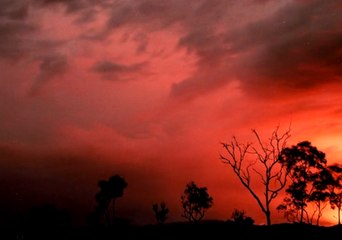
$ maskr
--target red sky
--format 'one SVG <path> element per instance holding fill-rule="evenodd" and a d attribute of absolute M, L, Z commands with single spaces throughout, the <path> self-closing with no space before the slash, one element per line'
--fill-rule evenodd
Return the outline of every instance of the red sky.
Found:
<path fill-rule="evenodd" d="M 241 142 L 254 140 L 251 129 L 256 129 L 265 140 L 278 125 L 283 132 L 291 125 L 290 145 L 306 139 L 327 154 L 328 163 L 342 162 L 342 27 L 341 2 L 337 0 L 204 0 L 194 1 L 174 0 L 168 1 L 146 0 L 0 0 L 0 82 L 0 189 L 3 212 L 10 214 L 13 209 L 23 209 L 46 202 L 54 202 L 58 207 L 71 209 L 80 216 L 92 210 L 98 181 L 117 173 L 125 177 L 129 185 L 123 198 L 118 201 L 118 213 L 140 223 L 153 223 L 152 203 L 165 201 L 170 209 L 170 220 L 181 220 L 180 196 L 187 182 L 192 180 L 201 186 L 206 186 L 214 199 L 214 206 L 208 212 L 207 218 L 228 219 L 234 208 L 243 209 L 259 223 L 264 223 L 264 218 L 255 201 L 236 179 L 231 170 L 218 159 L 222 149 L 220 141 L 229 141 L 234 134 Z M 335 212 L 325 213 L 323 221 L 336 221 Z M 273 222 L 286 221 L 274 209 Z"/>

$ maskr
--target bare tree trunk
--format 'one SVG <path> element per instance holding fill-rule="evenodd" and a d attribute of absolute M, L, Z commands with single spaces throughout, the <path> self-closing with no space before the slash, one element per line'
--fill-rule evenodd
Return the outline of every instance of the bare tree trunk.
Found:
<path fill-rule="evenodd" d="M 109 217 L 110 213 L 109 215 L 109 209 L 105 209 L 104 211 L 103 209 L 103 212 L 107 226 L 110 226 L 111 224 L 110 215 Z"/>
<path fill-rule="evenodd" d="M 268 211 L 264 214 L 266 214 L 267 225 L 270 226 L 271 224 L 271 214 L 270 210 L 266 210 Z"/>
<path fill-rule="evenodd" d="M 300 223 L 303 223 L 304 212 L 304 208 L 302 205 L 301 209 L 300 218 Z"/>
<path fill-rule="evenodd" d="M 242 184 L 249 192 L 256 201 L 264 215 L 266 219 L 266 224 L 271 226 L 271 214 L 270 205 L 273 200 L 277 197 L 279 192 L 286 186 L 287 177 L 288 173 L 279 161 L 279 155 L 286 145 L 287 141 L 290 136 L 290 129 L 284 133 L 279 135 L 278 132 L 279 128 L 277 127 L 273 132 L 267 142 L 263 142 L 256 130 L 251 130 L 256 140 L 255 145 L 249 142 L 245 144 L 239 143 L 234 136 L 229 143 L 221 143 L 226 153 L 225 155 L 220 154 L 220 158 L 224 163 L 229 165 Z M 258 176 L 261 183 L 264 187 L 263 195 L 255 190 L 257 189 L 252 183 L 253 175 Z"/>

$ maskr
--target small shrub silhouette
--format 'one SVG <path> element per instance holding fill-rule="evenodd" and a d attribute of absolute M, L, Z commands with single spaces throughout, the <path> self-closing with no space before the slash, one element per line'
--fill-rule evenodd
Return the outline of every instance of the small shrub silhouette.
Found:
<path fill-rule="evenodd" d="M 205 215 L 205 211 L 211 207 L 213 203 L 213 198 L 208 194 L 207 189 L 206 187 L 198 187 L 193 181 L 189 183 L 188 183 L 185 188 L 184 193 L 181 197 L 181 201 L 184 213 L 183 212 L 182 217 L 186 218 L 188 221 L 193 222 L 197 222 L 201 220 L 204 216 Z"/>
<path fill-rule="evenodd" d="M 252 225 L 254 224 L 254 220 L 251 217 L 247 216 L 246 217 L 246 212 L 243 210 L 234 209 L 234 212 L 233 210 L 231 218 L 234 223 L 246 225 Z"/>
<path fill-rule="evenodd" d="M 166 206 L 165 202 L 161 202 L 159 206 L 158 203 L 156 203 L 152 205 L 152 209 L 155 215 L 155 217 L 157 221 L 159 224 L 163 224 L 166 221 L 169 210 Z"/>

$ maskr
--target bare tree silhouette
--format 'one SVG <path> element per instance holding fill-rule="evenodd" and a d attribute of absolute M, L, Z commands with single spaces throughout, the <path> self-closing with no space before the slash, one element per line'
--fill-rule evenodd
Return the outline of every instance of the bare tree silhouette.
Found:
<path fill-rule="evenodd" d="M 152 209 L 155 215 L 155 217 L 158 223 L 162 224 L 166 221 L 169 210 L 166 206 L 165 202 L 163 202 L 159 204 L 157 203 L 156 203 L 152 205 Z"/>
<path fill-rule="evenodd" d="M 97 204 L 97 210 L 101 212 L 103 215 L 108 226 L 114 224 L 116 216 L 115 213 L 116 202 L 117 198 L 119 198 L 123 196 L 124 190 L 127 186 L 127 183 L 124 178 L 117 174 L 107 179 L 109 180 L 101 180 L 98 182 L 98 186 L 100 190 L 95 196 L 95 197 Z"/>
<path fill-rule="evenodd" d="M 225 155 L 220 153 L 220 159 L 231 168 L 242 184 L 249 192 L 257 202 L 265 216 L 267 225 L 271 225 L 271 211 L 270 206 L 272 201 L 277 197 L 279 192 L 285 187 L 287 179 L 287 172 L 284 166 L 280 165 L 278 156 L 285 147 L 290 136 L 290 128 L 283 133 L 279 135 L 279 127 L 275 128 L 267 142 L 263 142 L 257 131 L 253 129 L 252 132 L 256 140 L 256 144 L 249 142 L 245 144 L 238 142 L 237 138 L 233 137 L 229 143 L 221 143 L 225 151 Z M 257 183 L 252 181 L 252 174 L 256 174 L 260 179 L 263 186 L 263 192 L 261 193 L 257 192 L 260 187 Z"/>
<path fill-rule="evenodd" d="M 193 222 L 197 222 L 201 220 L 204 216 L 207 209 L 208 209 L 212 206 L 213 202 L 213 198 L 208 194 L 207 189 L 206 187 L 198 187 L 192 180 L 191 182 L 187 184 L 184 193 L 181 197 L 181 201 L 183 209 L 184 213 L 183 211 L 182 217 L 186 218 L 188 221 Z"/>

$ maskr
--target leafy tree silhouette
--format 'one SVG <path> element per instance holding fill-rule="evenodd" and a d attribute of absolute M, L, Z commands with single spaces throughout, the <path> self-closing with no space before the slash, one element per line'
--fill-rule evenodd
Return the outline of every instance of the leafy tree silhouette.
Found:
<path fill-rule="evenodd" d="M 183 211 L 182 217 L 186 218 L 188 221 L 193 222 L 197 222 L 201 220 L 204 216 L 205 215 L 205 211 L 211 207 L 213 203 L 213 198 L 208 194 L 207 189 L 206 187 L 199 187 L 192 181 L 186 185 L 184 192 L 184 193 L 181 197 L 181 201 L 183 209 L 184 213 Z"/>
<path fill-rule="evenodd" d="M 238 142 L 237 138 L 233 137 L 231 141 L 227 143 L 221 143 L 225 151 L 225 154 L 220 154 L 220 159 L 231 168 L 242 184 L 249 192 L 256 201 L 266 218 L 267 225 L 271 225 L 271 210 L 270 206 L 273 200 L 277 197 L 279 192 L 286 186 L 287 178 L 288 173 L 283 165 L 280 164 L 278 156 L 285 147 L 290 136 L 290 129 L 281 134 L 279 132 L 279 126 L 272 133 L 270 138 L 264 143 L 256 130 L 251 130 L 256 140 L 256 144 L 248 142 L 245 144 Z M 251 180 L 256 178 L 252 178 L 253 174 L 260 179 L 263 186 L 263 192 L 258 192 L 261 186 L 257 182 Z"/>
<path fill-rule="evenodd" d="M 291 147 L 283 149 L 283 150 L 279 156 L 280 163 L 285 166 L 290 175 L 291 183 L 286 190 L 287 195 L 284 199 L 283 203 L 277 207 L 278 210 L 283 211 L 288 220 L 293 221 L 297 221 L 300 223 L 306 222 L 312 224 L 315 215 L 316 213 L 316 224 L 318 225 L 323 210 L 330 194 L 329 189 L 335 182 L 333 177 L 327 166 L 327 161 L 325 157 L 325 153 L 321 152 L 308 141 L 303 141 Z M 305 210 L 309 203 L 314 203 L 315 209 L 310 217 L 309 213 Z"/>
<path fill-rule="evenodd" d="M 158 203 L 153 204 L 152 207 L 153 212 L 154 210 L 155 217 L 157 221 L 159 224 L 163 224 L 166 221 L 169 210 L 166 206 L 165 202 L 161 202 L 159 206 Z M 159 207 L 160 205 L 160 209 Z"/>
<path fill-rule="evenodd" d="M 96 209 L 103 214 L 104 217 L 107 225 L 113 225 L 115 221 L 116 216 L 115 213 L 116 202 L 117 198 L 119 198 L 123 196 L 124 190 L 127 186 L 127 183 L 124 178 L 117 174 L 107 179 L 109 180 L 101 180 L 98 182 L 98 186 L 100 190 L 95 196 L 95 197 L 97 204 Z"/>
<path fill-rule="evenodd" d="M 232 213 L 231 218 L 232 219 L 234 223 L 245 225 L 253 225 L 255 221 L 250 217 L 245 214 L 247 213 L 243 210 L 234 209 Z"/>
<path fill-rule="evenodd" d="M 310 223 L 311 222 L 312 224 L 313 220 L 314 215 L 315 217 L 315 212 L 317 212 L 316 221 L 316 225 L 319 225 L 319 222 L 324 210 L 328 204 L 331 193 L 330 189 L 337 184 L 330 170 L 329 170 L 326 165 L 325 168 L 318 172 L 316 175 L 315 180 L 314 178 L 312 185 L 313 183 L 312 191 L 309 197 L 309 202 L 312 202 L 315 206 L 315 210 L 311 217 Z"/>
<path fill-rule="evenodd" d="M 341 225 L 341 219 L 342 199 L 342 166 L 338 164 L 333 164 L 335 165 L 328 166 L 328 168 L 332 173 L 334 177 L 335 181 L 335 184 L 331 186 L 329 200 L 330 205 L 332 209 L 337 209 L 338 226 L 339 225 Z"/>

